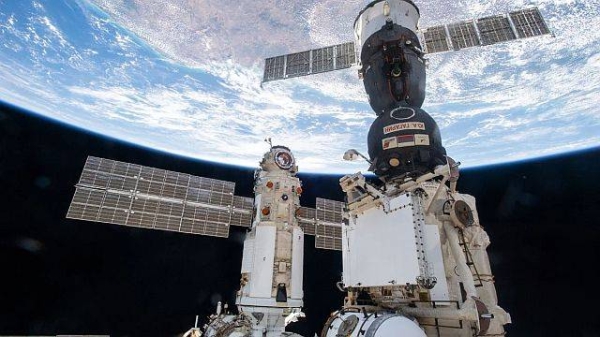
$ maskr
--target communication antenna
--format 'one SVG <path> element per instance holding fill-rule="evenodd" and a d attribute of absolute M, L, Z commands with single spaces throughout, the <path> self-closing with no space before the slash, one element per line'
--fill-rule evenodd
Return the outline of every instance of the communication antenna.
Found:
<path fill-rule="evenodd" d="M 271 137 L 267 137 L 269 138 L 265 138 L 264 140 L 268 145 L 269 143 L 270 148 L 273 148 L 272 141 Z"/>

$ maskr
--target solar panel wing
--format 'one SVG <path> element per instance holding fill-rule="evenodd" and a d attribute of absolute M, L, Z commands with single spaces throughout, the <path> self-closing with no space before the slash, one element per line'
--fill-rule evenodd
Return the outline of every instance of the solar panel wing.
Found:
<path fill-rule="evenodd" d="M 316 248 L 336 250 L 341 250 L 342 248 L 341 240 L 342 234 L 341 228 L 343 221 L 343 212 L 345 204 L 346 203 L 333 200 L 321 198 L 316 198 L 316 221 L 315 236 L 316 234 L 315 244 Z"/>
<path fill-rule="evenodd" d="M 226 206 L 233 205 L 234 201 L 233 198 L 234 196 L 230 194 L 225 194 L 209 190 L 205 190 L 193 188 L 189 188 L 187 191 L 186 200 L 189 202 L 193 202 L 198 203 L 215 205 L 222 206 Z"/>
<path fill-rule="evenodd" d="M 127 225 L 128 211 L 132 201 L 131 195 L 112 193 L 105 193 L 98 216 L 96 221 L 114 224 Z"/>
<path fill-rule="evenodd" d="M 314 221 L 308 221 L 303 219 L 299 219 L 298 222 L 299 227 L 302 228 L 303 231 L 305 235 L 315 235 L 316 229 L 316 225 Z"/>
<path fill-rule="evenodd" d="M 307 207 L 299 207 L 297 213 L 297 217 L 300 218 L 314 221 L 316 218 L 316 209 Z"/>
<path fill-rule="evenodd" d="M 249 227 L 252 220 L 253 199 L 232 195 L 236 185 L 231 182 L 194 176 L 181 173 L 94 157 L 89 157 L 83 171 L 67 214 L 67 218 L 102 222 L 127 226 L 158 229 L 222 237 L 228 237 L 229 225 Z"/>
<path fill-rule="evenodd" d="M 265 59 L 265 65 L 263 78 L 263 82 L 278 80 L 284 78 L 285 70 L 285 55 Z"/>
<path fill-rule="evenodd" d="M 233 196 L 233 205 L 231 217 L 231 225 L 243 227 L 250 227 L 253 219 L 254 199 L 252 198 L 237 196 Z"/>
<path fill-rule="evenodd" d="M 470 21 L 466 21 L 423 29 L 422 32 L 426 53 L 433 53 L 447 51 L 451 49 L 456 50 L 477 46 L 490 45 L 521 38 L 551 34 L 538 8 L 530 8 L 505 14 L 481 18 L 474 22 Z"/>
<path fill-rule="evenodd" d="M 339 224 L 343 222 L 343 212 L 345 204 L 344 202 L 321 198 L 316 198 L 316 217 L 317 221 L 322 222 L 326 222 L 335 224 Z"/>
<path fill-rule="evenodd" d="M 73 197 L 72 202 L 67 213 L 67 218 L 83 220 L 96 221 L 105 195 L 105 191 L 87 188 L 77 188 Z"/>
<path fill-rule="evenodd" d="M 434 26 L 422 30 L 424 41 L 425 48 L 425 52 L 430 54 L 433 53 L 449 51 L 450 47 L 448 43 L 447 34 L 445 26 Z"/>
<path fill-rule="evenodd" d="M 316 248 L 326 249 L 333 250 L 342 250 L 342 230 L 341 224 L 337 225 L 332 225 L 318 224 L 316 228 L 316 235 L 315 244 Z"/>
<path fill-rule="evenodd" d="M 448 31 L 450 35 L 450 39 L 454 50 L 458 50 L 462 49 L 481 45 L 477 33 L 475 25 L 472 21 L 466 21 L 448 25 Z"/>
<path fill-rule="evenodd" d="M 299 207 L 297 214 L 298 224 L 303 230 L 305 235 L 315 235 L 316 229 L 316 209 L 307 207 Z"/>
<path fill-rule="evenodd" d="M 522 10 L 513 12 L 510 13 L 510 17 L 518 34 L 519 38 L 524 38 L 543 35 L 551 33 L 546 24 L 538 8 L 530 8 Z"/>
<path fill-rule="evenodd" d="M 159 200 L 142 197 L 137 197 L 129 210 L 130 215 L 128 221 L 128 225 L 133 227 L 152 228 L 156 228 L 156 217 L 160 201 Z"/>
<path fill-rule="evenodd" d="M 85 168 L 81 176 L 78 184 L 81 186 L 86 186 L 98 188 L 107 188 L 110 178 L 109 174 L 100 173 L 97 171 L 90 170 Z"/>
<path fill-rule="evenodd" d="M 312 73 L 318 73 L 325 72 L 334 70 L 334 46 L 324 47 L 325 48 L 316 49 L 312 51 Z"/>
<path fill-rule="evenodd" d="M 513 31 L 509 19 L 503 15 L 495 16 L 482 18 L 477 20 L 477 26 L 480 34 L 481 40 L 481 45 L 489 45 L 503 42 L 516 39 L 515 33 Z"/>
<path fill-rule="evenodd" d="M 252 224 L 253 217 L 252 213 L 248 212 L 246 213 L 238 212 L 234 210 L 231 214 L 231 219 L 230 224 L 236 226 L 249 228 Z"/>
<path fill-rule="evenodd" d="M 234 194 L 233 199 L 233 205 L 234 209 L 252 211 L 254 207 L 254 199 L 249 197 L 235 196 Z"/>
<path fill-rule="evenodd" d="M 311 60 L 310 55 L 310 51 L 305 51 L 303 52 L 295 53 L 287 55 L 286 69 L 285 73 L 286 77 L 297 77 L 306 75 L 310 74 L 310 66 Z"/>
<path fill-rule="evenodd" d="M 265 66 L 263 82 L 271 81 L 302 76 L 348 68 L 356 64 L 357 60 L 354 42 L 348 42 L 336 45 L 273 57 L 265 59 Z"/>
<path fill-rule="evenodd" d="M 355 47 L 353 42 L 349 42 L 334 46 L 335 52 L 335 60 L 334 69 L 331 70 L 348 68 L 356 63 L 356 56 Z"/>

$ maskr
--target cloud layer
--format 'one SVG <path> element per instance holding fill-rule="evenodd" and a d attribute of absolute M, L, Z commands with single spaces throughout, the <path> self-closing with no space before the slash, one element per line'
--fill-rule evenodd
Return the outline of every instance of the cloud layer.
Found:
<path fill-rule="evenodd" d="M 366 134 L 374 117 L 354 69 L 261 85 L 262 58 L 351 40 L 353 20 L 365 1 L 338 1 L 239 1 L 231 5 L 211 0 L 105 0 L 44 3 L 30 0 L 9 4 L 0 1 L 0 98 L 38 113 L 117 138 L 156 149 L 192 157 L 253 167 L 266 149 L 265 136 L 294 150 L 303 172 L 352 172 L 365 168 L 363 164 L 341 162 L 341 156 L 347 148 L 366 149 Z M 510 161 L 600 145 L 600 116 L 597 112 L 600 84 L 600 9 L 600 1 L 541 0 L 537 3 L 556 37 L 544 37 L 430 56 L 427 99 L 424 107 L 439 123 L 448 153 L 468 166 Z M 530 2 L 501 0 L 480 2 L 439 0 L 420 4 L 423 27 L 489 15 L 531 6 Z"/>

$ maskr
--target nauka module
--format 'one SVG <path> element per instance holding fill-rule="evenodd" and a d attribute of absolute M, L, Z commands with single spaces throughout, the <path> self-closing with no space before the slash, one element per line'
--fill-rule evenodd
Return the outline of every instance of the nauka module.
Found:
<path fill-rule="evenodd" d="M 288 148 L 283 146 L 272 146 L 260 163 L 260 168 L 255 172 L 254 189 L 254 214 L 251 229 L 245 238 L 242 261 L 240 289 L 237 294 L 237 314 L 228 313 L 219 302 L 216 312 L 202 330 L 195 328 L 187 332 L 186 336 L 220 337 L 231 336 L 252 336 L 256 337 L 275 336 L 300 336 L 284 330 L 286 325 L 304 316 L 301 310 L 303 303 L 303 278 L 304 234 L 316 235 L 316 247 L 326 249 L 341 249 L 342 203 L 327 199 L 317 198 L 317 209 L 300 206 L 299 198 L 303 190 L 301 182 L 296 176 L 298 169 L 294 156 Z"/>
<path fill-rule="evenodd" d="M 255 175 L 255 215 L 251 230 L 245 239 L 241 274 L 241 287 L 237 295 L 238 315 L 226 315 L 219 312 L 213 316 L 204 329 L 204 336 L 282 336 L 285 326 L 290 320 L 302 315 L 304 231 L 299 227 L 295 212 L 300 205 L 299 196 L 302 192 L 300 180 L 296 177 L 297 167 L 293 156 L 288 148 L 281 146 L 274 146 L 265 154 Z M 290 332 L 287 336 L 300 336 Z"/>

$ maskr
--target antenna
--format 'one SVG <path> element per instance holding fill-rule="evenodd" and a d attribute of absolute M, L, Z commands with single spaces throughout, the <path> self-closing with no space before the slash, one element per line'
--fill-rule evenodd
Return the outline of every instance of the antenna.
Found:
<path fill-rule="evenodd" d="M 267 137 L 269 138 L 265 138 L 264 141 L 269 144 L 270 148 L 273 148 L 272 141 L 271 137 Z"/>

